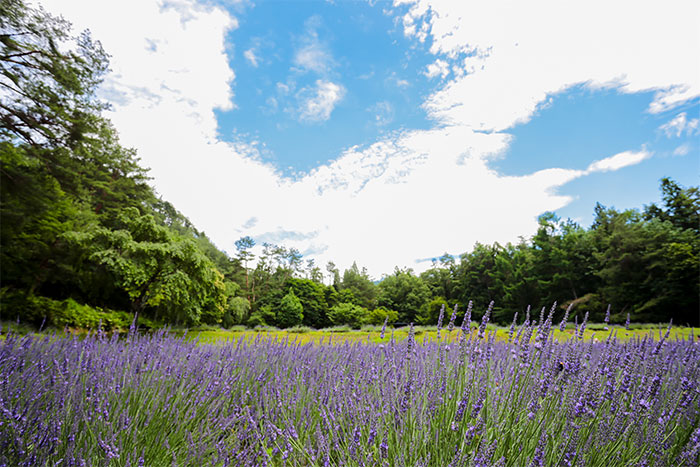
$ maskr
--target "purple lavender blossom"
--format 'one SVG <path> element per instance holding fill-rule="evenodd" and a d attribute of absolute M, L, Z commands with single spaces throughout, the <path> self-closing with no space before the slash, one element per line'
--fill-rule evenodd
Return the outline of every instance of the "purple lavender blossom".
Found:
<path fill-rule="evenodd" d="M 589 314 L 588 310 L 584 316 L 583 320 L 578 330 L 577 331 L 577 336 L 579 340 L 583 339 L 586 326 Z"/>
<path fill-rule="evenodd" d="M 471 315 L 473 306 L 473 302 L 470 300 L 467 307 L 463 321 L 461 327 L 462 332 L 465 333 L 469 333 L 470 331 Z"/>
<path fill-rule="evenodd" d="M 515 329 L 517 321 L 518 314 L 517 310 L 514 315 L 512 323 L 509 329 L 508 342 L 511 342 Z"/>
<path fill-rule="evenodd" d="M 441 330 L 445 311 L 445 306 L 444 303 L 441 307 L 438 319 L 437 326 L 437 338 L 440 339 Z"/>
<path fill-rule="evenodd" d="M 564 333 L 566 326 L 569 315 L 570 312 L 573 307 L 573 302 L 566 308 L 564 316 L 559 326 L 559 330 Z"/>
<path fill-rule="evenodd" d="M 454 324 L 456 319 L 457 314 L 458 306 L 456 303 L 455 305 L 449 321 L 447 331 L 448 329 L 448 333 L 451 333 L 454 328 Z"/>
<path fill-rule="evenodd" d="M 478 335 L 480 339 L 483 339 L 485 335 L 485 331 L 490 318 L 491 313 L 494 305 L 494 301 L 491 301 L 484 315 L 483 315 L 481 323 L 479 327 L 479 331 Z"/>

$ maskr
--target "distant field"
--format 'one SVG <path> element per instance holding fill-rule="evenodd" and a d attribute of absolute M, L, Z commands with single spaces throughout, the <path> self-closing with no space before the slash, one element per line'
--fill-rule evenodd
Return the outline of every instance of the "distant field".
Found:
<path fill-rule="evenodd" d="M 190 331 L 186 334 L 188 339 L 195 339 L 202 343 L 223 343 L 240 339 L 253 340 L 257 339 L 282 341 L 286 340 L 301 344 L 309 343 L 338 344 L 362 341 L 375 343 L 390 342 L 392 330 L 387 328 L 383 340 L 381 336 L 381 327 L 375 329 L 357 330 L 342 329 L 300 330 L 277 330 L 273 329 L 257 330 L 216 330 Z M 588 342 L 592 339 L 605 340 L 611 332 L 615 332 L 618 341 L 626 342 L 633 338 L 650 335 L 658 341 L 660 333 L 665 333 L 668 326 L 656 325 L 636 325 L 634 329 L 626 330 L 621 326 L 610 326 L 607 331 L 599 325 L 593 325 L 585 330 L 583 340 Z M 416 341 L 421 343 L 437 340 L 437 332 L 435 327 L 419 327 L 415 327 Z M 669 340 L 686 339 L 691 335 L 696 336 L 700 335 L 699 331 L 688 327 L 674 327 L 670 330 Z M 488 326 L 487 333 L 496 332 L 496 341 L 504 341 L 508 340 L 509 328 Z M 554 332 L 554 339 L 561 341 L 567 340 L 574 337 L 574 329 L 570 328 L 561 333 L 557 328 Z M 441 330 L 441 338 L 449 341 L 457 341 L 461 332 L 459 328 L 455 328 L 450 334 L 445 330 Z M 403 327 L 394 330 L 394 336 L 397 341 L 407 339 L 409 327 Z M 471 332 L 476 336 L 477 331 L 474 327 Z M 179 331 L 176 335 L 181 335 L 185 332 Z"/>

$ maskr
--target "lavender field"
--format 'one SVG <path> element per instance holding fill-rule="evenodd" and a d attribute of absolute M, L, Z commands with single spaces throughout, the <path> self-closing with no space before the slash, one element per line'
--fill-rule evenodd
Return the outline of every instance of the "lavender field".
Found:
<path fill-rule="evenodd" d="M 97 333 L 86 337 L 8 334 L 0 343 L 0 466 L 226 466 L 231 465 L 318 466 L 697 466 L 700 446 L 700 345 L 692 338 L 670 341 L 667 334 L 652 333 L 622 343 L 614 330 L 589 343 L 577 338 L 561 342 L 554 339 L 551 318 L 512 327 L 507 339 L 499 342 L 483 323 L 472 333 L 466 316 L 458 340 L 449 342 L 442 336 L 419 344 L 412 335 L 398 343 L 388 332 L 381 343 L 360 342 L 332 345 L 258 339 L 210 345 L 158 333 L 144 336 L 133 330 L 124 338 Z M 583 336 L 585 321 L 576 334 Z M 454 315 L 446 328 L 454 327 Z"/>

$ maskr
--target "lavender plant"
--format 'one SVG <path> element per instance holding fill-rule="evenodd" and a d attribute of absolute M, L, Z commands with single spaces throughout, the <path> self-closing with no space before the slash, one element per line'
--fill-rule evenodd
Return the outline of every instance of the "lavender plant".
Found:
<path fill-rule="evenodd" d="M 697 465 L 700 452 L 700 360 L 693 336 L 686 340 L 657 339 L 653 333 L 621 343 L 612 331 L 603 342 L 568 339 L 560 343 L 553 336 L 551 313 L 536 327 L 527 318 L 514 339 L 497 343 L 494 332 L 479 329 L 487 338 L 474 337 L 467 327 L 456 350 L 447 340 L 416 341 L 413 330 L 405 341 L 376 345 L 369 341 L 314 344 L 269 339 L 237 340 L 216 347 L 160 333 L 143 336 L 134 330 L 125 338 L 96 333 L 83 338 L 67 335 L 22 336 L 10 333 L 0 342 L 0 466 L 161 466 L 241 465 L 246 466 L 413 466 L 522 466 Z"/>

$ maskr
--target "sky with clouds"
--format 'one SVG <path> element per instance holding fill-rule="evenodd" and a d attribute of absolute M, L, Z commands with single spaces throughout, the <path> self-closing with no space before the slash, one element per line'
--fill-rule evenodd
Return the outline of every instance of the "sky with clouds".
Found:
<path fill-rule="evenodd" d="M 397 266 L 425 270 L 433 257 L 469 251 L 475 243 L 512 242 L 535 233 L 538 216 L 548 210 L 590 226 L 594 203 L 633 209 L 658 199 L 659 178 L 669 175 L 683 185 L 697 185 L 700 166 L 700 40 L 697 25 L 700 3 L 692 1 L 607 1 L 459 2 L 452 0 L 339 1 L 121 0 L 41 0 L 40 5 L 72 22 L 76 30 L 90 29 L 111 56 L 111 67 L 99 94 L 113 106 L 109 114 L 125 145 L 136 148 L 157 192 L 183 212 L 221 248 L 235 255 L 234 241 L 243 236 L 295 248 L 322 267 L 330 259 L 343 269 L 355 261 L 377 279 Z"/>

